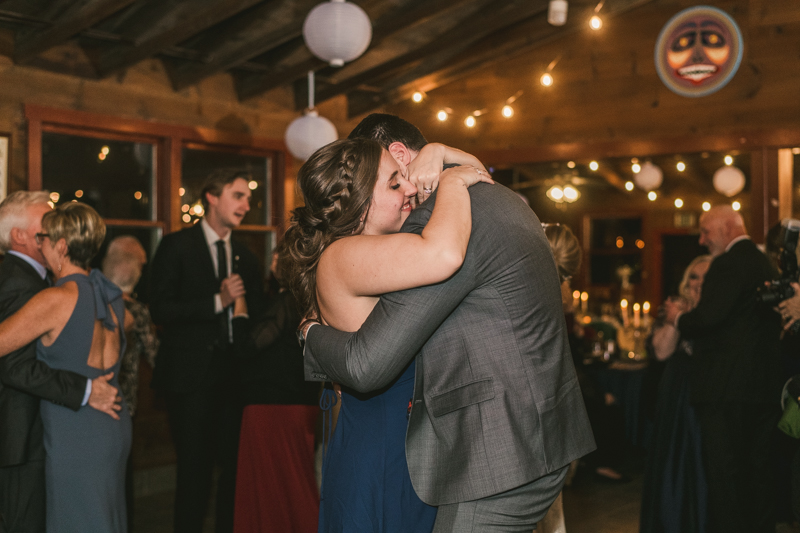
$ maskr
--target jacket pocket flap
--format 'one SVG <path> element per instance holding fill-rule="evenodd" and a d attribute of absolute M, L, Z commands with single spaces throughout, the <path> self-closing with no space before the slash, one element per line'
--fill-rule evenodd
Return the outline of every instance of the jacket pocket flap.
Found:
<path fill-rule="evenodd" d="M 448 391 L 432 396 L 428 406 L 433 416 L 438 417 L 456 410 L 494 398 L 494 393 L 492 385 L 492 378 L 487 378 L 482 380 L 469 383 Z"/>

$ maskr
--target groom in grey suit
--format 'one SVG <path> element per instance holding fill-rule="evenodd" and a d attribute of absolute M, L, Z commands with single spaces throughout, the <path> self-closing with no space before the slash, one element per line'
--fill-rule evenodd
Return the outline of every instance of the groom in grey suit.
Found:
<path fill-rule="evenodd" d="M 307 380 L 332 380 L 365 393 L 388 385 L 416 355 L 415 391 L 406 440 L 406 456 L 413 485 L 422 501 L 439 507 L 434 531 L 531 531 L 560 492 L 569 463 L 593 450 L 595 446 L 569 350 L 555 263 L 538 217 L 512 191 L 502 186 L 479 183 L 469 189 L 472 205 L 472 233 L 463 266 L 451 279 L 439 284 L 384 295 L 358 333 L 344 333 L 322 325 L 306 329 L 305 367 Z M 374 137 L 397 158 L 396 143 L 402 143 L 413 158 L 426 141 L 415 127 L 393 115 L 370 115 L 350 135 Z M 435 191 L 406 221 L 401 231 L 420 233 L 430 217 L 436 196 Z"/>

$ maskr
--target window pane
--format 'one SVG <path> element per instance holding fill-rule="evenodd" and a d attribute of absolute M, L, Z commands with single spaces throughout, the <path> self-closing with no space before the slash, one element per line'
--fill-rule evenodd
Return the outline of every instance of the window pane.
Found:
<path fill-rule="evenodd" d="M 46 132 L 42 136 L 42 170 L 43 188 L 49 190 L 60 203 L 77 200 L 92 206 L 105 218 L 120 219 L 155 220 L 155 202 L 153 181 L 155 146 L 151 144 L 86 137 Z"/>
<path fill-rule="evenodd" d="M 107 226 L 106 237 L 104 242 L 99 252 L 92 262 L 92 268 L 102 268 L 102 261 L 106 254 L 109 244 L 114 238 L 125 235 L 129 235 L 135 237 L 143 246 L 147 255 L 148 263 L 144 266 L 140 280 L 135 289 L 137 296 L 140 301 L 147 302 L 149 298 L 149 266 L 161 237 L 163 232 L 159 228 L 124 227 L 120 226 Z"/>
<path fill-rule="evenodd" d="M 182 155 L 182 187 L 184 191 L 182 206 L 184 222 L 191 222 L 199 217 L 201 212 L 195 206 L 200 204 L 200 192 L 207 177 L 215 171 L 246 172 L 250 175 L 252 179 L 250 187 L 252 191 L 251 208 L 242 223 L 249 225 L 271 225 L 270 194 L 271 177 L 270 172 L 271 162 L 269 157 L 244 155 L 226 152 L 221 152 L 184 148 Z"/>
<path fill-rule="evenodd" d="M 271 254 L 275 244 L 275 234 L 272 232 L 234 231 L 234 238 L 243 244 L 257 257 L 261 271 L 264 276 L 268 273 L 271 262 Z"/>

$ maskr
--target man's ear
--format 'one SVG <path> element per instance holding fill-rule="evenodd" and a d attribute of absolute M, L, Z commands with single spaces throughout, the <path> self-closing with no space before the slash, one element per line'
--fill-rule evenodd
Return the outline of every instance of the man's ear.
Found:
<path fill-rule="evenodd" d="M 389 145 L 388 149 L 389 153 L 393 156 L 395 160 L 405 168 L 409 165 L 412 159 L 410 151 L 406 145 L 400 142 L 394 142 Z"/>
<path fill-rule="evenodd" d="M 27 240 L 27 235 L 25 231 L 16 227 L 12 227 L 9 235 L 10 239 L 10 244 L 15 245 L 19 247 L 24 247 Z"/>

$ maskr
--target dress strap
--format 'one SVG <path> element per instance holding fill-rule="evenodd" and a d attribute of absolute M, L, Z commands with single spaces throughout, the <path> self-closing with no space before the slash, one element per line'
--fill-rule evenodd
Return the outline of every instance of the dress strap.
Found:
<path fill-rule="evenodd" d="M 93 286 L 94 292 L 96 314 L 96 318 L 103 321 L 104 327 L 111 332 L 115 331 L 116 327 L 112 314 L 109 310 L 109 305 L 122 298 L 122 292 L 120 288 L 103 275 L 99 269 L 93 269 L 89 275 L 89 280 Z"/>

